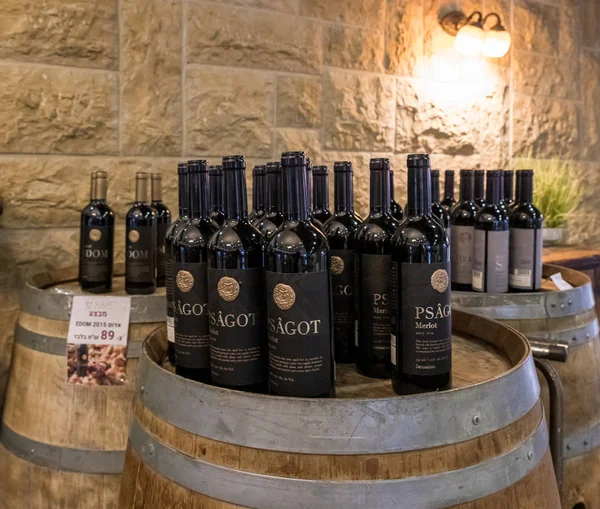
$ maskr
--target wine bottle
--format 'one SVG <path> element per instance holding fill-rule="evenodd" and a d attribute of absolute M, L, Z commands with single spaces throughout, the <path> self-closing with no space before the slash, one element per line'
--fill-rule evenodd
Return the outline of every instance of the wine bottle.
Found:
<path fill-rule="evenodd" d="M 249 222 L 254 225 L 264 216 L 264 201 L 266 182 L 265 184 L 266 176 L 266 167 L 263 165 L 255 165 L 252 171 L 253 188 L 252 191 L 252 203 L 253 207 L 248 217 Z"/>
<path fill-rule="evenodd" d="M 515 200 L 514 191 L 514 171 L 510 170 L 504 170 L 503 175 L 504 173 L 504 203 L 508 209 Z"/>
<path fill-rule="evenodd" d="M 139 171 L 136 175 L 136 196 L 134 204 L 128 212 L 126 218 L 126 280 L 125 285 L 127 294 L 151 294 L 156 291 L 156 245 L 157 229 L 156 214 L 148 202 L 149 192 L 149 174 Z"/>
<path fill-rule="evenodd" d="M 486 204 L 478 212 L 476 217 L 473 247 L 473 260 L 472 289 L 479 292 L 496 293 L 507 293 L 508 287 L 509 251 L 508 247 L 509 241 L 509 223 L 508 218 L 501 209 L 499 205 L 500 200 L 499 177 L 498 170 L 487 171 L 486 180 Z"/>
<path fill-rule="evenodd" d="M 205 160 L 197 160 L 188 162 L 189 196 L 189 220 L 173 241 L 173 275 L 175 284 L 173 289 L 175 346 L 175 364 L 177 374 L 201 382 L 210 383 L 210 346 L 207 269 L 209 240 L 219 227 L 210 218 L 208 195 L 208 167 Z"/>
<path fill-rule="evenodd" d="M 484 182 L 485 174 L 484 170 L 474 170 L 474 201 L 478 208 L 484 207 L 485 203 L 485 199 Z"/>
<path fill-rule="evenodd" d="M 362 221 L 354 212 L 353 168 L 351 161 L 342 161 L 334 163 L 334 214 L 324 225 L 324 232 L 330 245 L 334 334 L 335 347 L 334 349 L 336 362 L 345 363 L 355 363 L 357 351 L 354 338 L 354 254 L 351 245 L 351 238 Z"/>
<path fill-rule="evenodd" d="M 355 275 L 355 344 L 358 348 L 357 359 L 357 368 L 360 373 L 369 377 L 388 378 L 391 373 L 390 350 L 391 317 L 390 296 L 390 282 L 391 238 L 400 223 L 391 215 L 390 184 L 389 172 L 390 166 L 389 160 L 384 157 L 370 160 L 370 214 L 358 227 L 352 239 L 352 245 L 355 255 L 354 267 Z"/>
<path fill-rule="evenodd" d="M 474 176 L 472 170 L 460 170 L 460 201 L 452 208 L 451 215 L 451 282 L 453 291 L 470 291 L 472 282 L 473 260 L 473 245 L 475 222 L 478 209 L 474 201 Z"/>
<path fill-rule="evenodd" d="M 225 191 L 225 222 L 210 239 L 208 246 L 208 269 L 210 333 L 211 379 L 216 385 L 254 392 L 266 392 L 266 352 L 262 236 L 248 221 L 248 215 L 245 172 L 246 162 L 243 156 L 228 156 L 223 158 L 224 187 Z"/>
<path fill-rule="evenodd" d="M 401 222 L 404 216 L 403 208 L 395 201 L 394 178 L 394 174 L 393 170 L 390 170 L 390 210 L 392 215 L 397 221 Z"/>
<path fill-rule="evenodd" d="M 222 226 L 225 220 L 223 195 L 224 196 L 223 170 L 221 165 L 209 166 L 209 177 L 210 199 L 210 217 L 216 222 L 218 226 Z"/>
<path fill-rule="evenodd" d="M 269 366 L 269 388 L 271 393 L 283 396 L 308 397 L 326 397 L 334 395 L 335 367 L 333 357 L 332 309 L 330 287 L 330 255 L 327 241 L 322 232 L 311 223 L 308 211 L 310 204 L 308 193 L 307 160 L 303 152 L 288 152 L 282 154 L 284 222 L 269 240 L 265 250 L 266 266 L 266 285 L 268 324 Z"/>
<path fill-rule="evenodd" d="M 449 237 L 450 235 L 450 213 L 441 205 L 440 201 L 439 178 L 439 170 L 430 170 L 431 180 L 431 185 L 432 213 L 439 221 L 446 230 Z"/>
<path fill-rule="evenodd" d="M 400 395 L 443 390 L 451 386 L 452 350 L 452 325 L 449 282 L 450 260 L 449 240 L 444 230 L 432 215 L 430 189 L 430 164 L 428 155 L 409 155 L 407 160 L 408 170 L 408 191 L 407 216 L 392 238 L 391 293 L 394 312 L 391 340 L 393 369 L 392 374 L 393 390 Z"/>
<path fill-rule="evenodd" d="M 80 224 L 79 283 L 82 289 L 91 293 L 106 293 L 112 290 L 114 238 L 114 214 L 107 202 L 107 173 L 103 171 L 98 171 L 92 174 L 91 183 L 90 203 L 82 210 Z"/>
<path fill-rule="evenodd" d="M 456 203 L 454 196 L 454 170 L 445 170 L 444 193 L 444 198 L 441 202 L 441 205 L 450 213 L 452 208 Z"/>
<path fill-rule="evenodd" d="M 329 194 L 328 171 L 328 167 L 324 165 L 319 165 L 312 168 L 313 182 L 313 189 L 312 214 L 313 220 L 317 221 L 322 230 L 325 223 L 331 216 L 329 205 Z"/>
<path fill-rule="evenodd" d="M 173 248 L 173 242 L 180 232 L 186 226 L 189 219 L 189 196 L 188 173 L 188 167 L 187 163 L 179 163 L 177 168 L 178 178 L 178 187 L 179 217 L 169 227 L 165 235 L 165 278 L 167 309 L 167 326 L 168 348 L 168 357 L 171 364 L 175 365 L 175 352 L 174 348 L 175 336 L 174 327 L 175 323 L 173 302 L 174 286 L 175 284 L 173 270 L 174 257 Z"/>
<path fill-rule="evenodd" d="M 497 170 L 498 172 L 499 199 L 498 205 L 504 215 L 509 216 L 509 212 L 508 207 L 505 202 L 504 192 L 505 188 L 504 179 L 506 173 L 502 170 Z"/>
<path fill-rule="evenodd" d="M 266 239 L 284 222 L 281 204 L 281 196 L 282 176 L 281 163 L 277 162 L 269 162 L 266 166 L 266 183 L 265 206 L 265 215 L 255 226 Z"/>
<path fill-rule="evenodd" d="M 151 177 L 152 207 L 155 211 L 157 220 L 157 287 L 166 287 L 165 262 L 166 257 L 165 244 L 166 232 L 171 223 L 171 213 L 162 200 L 162 174 L 153 173 Z"/>
<path fill-rule="evenodd" d="M 519 185 L 519 193 L 516 197 L 516 203 L 512 210 L 512 214 L 509 221 L 510 225 L 509 286 L 513 291 L 535 291 L 541 289 L 542 274 L 543 216 L 533 203 L 533 170 L 520 170 L 516 172 Z"/>

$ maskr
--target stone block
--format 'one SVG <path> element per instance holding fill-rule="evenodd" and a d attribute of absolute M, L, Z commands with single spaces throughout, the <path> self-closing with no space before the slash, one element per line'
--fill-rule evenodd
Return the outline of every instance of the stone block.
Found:
<path fill-rule="evenodd" d="M 423 55 L 423 0 L 387 0 L 386 5 L 385 51 L 384 64 L 386 71 L 400 76 L 415 76 L 417 72 L 417 66 Z"/>
<path fill-rule="evenodd" d="M 0 81 L 2 85 L 0 92 L 0 152 L 19 153 L 54 153 L 109 154 L 118 152 L 118 75 L 112 72 L 79 69 L 31 67 L 23 65 L 0 66 Z"/>
<path fill-rule="evenodd" d="M 110 0 L 46 0 L 42 3 L 32 0 L 0 0 L 0 59 L 17 60 L 52 64 L 111 69 L 118 69 L 118 41 L 117 2 Z"/>
<path fill-rule="evenodd" d="M 594 49 L 599 47 L 600 40 L 600 3 L 595 1 L 590 1 L 584 0 L 581 4 L 581 41 L 583 46 Z"/>
<path fill-rule="evenodd" d="M 339 25 L 331 25 L 326 28 L 324 54 L 325 52 L 324 63 L 329 66 L 381 72 L 383 68 L 384 52 L 384 31 L 351 27 Z"/>
<path fill-rule="evenodd" d="M 181 0 L 124 0 L 122 4 L 121 19 L 122 28 L 121 35 L 122 44 L 121 53 L 121 90 L 122 152 L 129 155 L 179 155 L 182 150 L 182 85 Z"/>
<path fill-rule="evenodd" d="M 394 149 L 394 78 L 376 75 L 367 75 L 355 72 L 330 70 L 325 73 L 323 85 L 324 102 L 323 113 L 323 149 L 348 149 L 366 151 L 385 151 Z"/>
<path fill-rule="evenodd" d="M 556 6 L 539 3 L 532 0 L 515 0 L 514 7 L 514 23 L 518 30 L 514 30 L 512 34 L 514 49 L 527 50 L 550 55 L 556 55 L 559 51 L 560 17 L 560 9 Z"/>
<path fill-rule="evenodd" d="M 490 66 L 489 71 L 486 76 L 486 95 L 480 103 L 481 117 L 481 138 L 480 161 L 484 168 L 505 168 L 509 166 L 510 160 L 509 142 L 510 134 L 510 78 L 509 69 L 501 66 L 497 67 Z"/>
<path fill-rule="evenodd" d="M 187 148 L 189 152 L 201 155 L 224 155 L 238 153 L 251 157 L 271 157 L 272 153 L 273 101 L 274 87 L 273 78 L 268 74 L 252 71 L 196 68 L 187 70 L 186 95 Z"/>
<path fill-rule="evenodd" d="M 563 101 L 545 97 L 517 95 L 514 100 L 513 111 L 513 157 L 553 158 L 570 159 L 578 158 L 580 154 L 579 144 L 580 140 L 579 120 L 581 115 L 580 107 L 573 102 Z"/>
<path fill-rule="evenodd" d="M 313 17 L 335 22 L 340 22 L 352 25 L 366 26 L 371 28 L 382 27 L 383 25 L 385 13 L 385 0 L 365 0 L 348 2 L 347 0 L 300 0 L 300 15 Z"/>
<path fill-rule="evenodd" d="M 275 133 L 275 148 L 273 156 L 276 161 L 280 158 L 281 153 L 289 151 L 304 151 L 307 156 L 310 157 L 313 165 L 320 164 L 321 156 L 321 146 L 319 137 L 320 131 L 308 129 L 277 129 Z"/>
<path fill-rule="evenodd" d="M 316 127 L 320 125 L 321 121 L 321 112 L 322 90 L 321 79 L 317 78 L 298 76 L 281 75 L 277 77 L 277 89 L 276 106 L 277 116 L 277 126 L 286 127 Z"/>
<path fill-rule="evenodd" d="M 320 24 L 293 16 L 271 12 L 249 10 L 224 6 L 205 5 L 198 3 L 188 3 L 187 58 L 189 63 L 212 64 L 311 73 L 319 73 L 322 65 L 322 36 Z"/>
<path fill-rule="evenodd" d="M 581 0 L 563 0 L 563 6 L 560 12 L 559 52 L 561 56 L 576 59 L 579 57 L 579 53 L 581 46 L 582 35 L 581 12 Z M 596 1 L 590 2 L 583 0 L 583 3 L 587 3 L 598 4 Z"/>
<path fill-rule="evenodd" d="M 584 104 L 582 118 L 582 157 L 585 159 L 600 160 L 600 58 L 597 54 L 586 51 L 583 53 L 582 66 L 583 98 Z"/>

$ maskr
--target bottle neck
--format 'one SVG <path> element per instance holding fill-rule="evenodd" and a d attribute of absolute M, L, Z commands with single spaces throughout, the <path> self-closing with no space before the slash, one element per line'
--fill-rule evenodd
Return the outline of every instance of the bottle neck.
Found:
<path fill-rule="evenodd" d="M 471 201 L 474 199 L 473 178 L 472 173 L 467 175 L 461 175 L 460 182 L 460 197 L 461 201 Z"/>
<path fill-rule="evenodd" d="M 514 197 L 514 191 L 513 174 L 511 173 L 505 173 L 504 178 L 504 198 L 509 200 L 512 201 Z"/>
<path fill-rule="evenodd" d="M 307 206 L 308 214 L 310 217 L 311 211 L 311 205 L 313 193 L 313 180 L 312 169 L 307 166 L 305 172 L 305 183 L 307 190 Z"/>
<path fill-rule="evenodd" d="M 439 203 L 440 201 L 439 175 L 440 174 L 431 175 L 430 173 L 431 185 L 431 199 L 432 203 Z"/>
<path fill-rule="evenodd" d="M 265 212 L 269 213 L 276 213 L 281 211 L 280 195 L 281 193 L 281 172 L 268 172 L 266 178 Z"/>
<path fill-rule="evenodd" d="M 224 173 L 225 203 L 225 217 L 228 219 L 235 219 L 237 220 L 246 219 L 248 214 L 246 188 L 245 171 L 241 169 L 226 169 Z"/>
<path fill-rule="evenodd" d="M 518 171 L 516 173 L 515 194 L 517 201 L 519 201 L 521 193 L 521 189 L 522 173 Z"/>
<path fill-rule="evenodd" d="M 486 187 L 486 203 L 491 204 L 498 205 L 500 200 L 499 180 L 497 175 L 493 175 L 488 172 L 487 176 Z"/>
<path fill-rule="evenodd" d="M 263 174 L 255 174 L 253 177 L 253 209 L 255 212 L 264 210 L 265 204 L 265 180 L 266 176 Z"/>
<path fill-rule="evenodd" d="M 95 179 L 95 186 L 94 199 L 98 201 L 107 201 L 107 191 L 108 183 L 106 178 L 99 177 Z"/>
<path fill-rule="evenodd" d="M 307 178 L 307 171 L 305 166 L 292 166 L 283 168 L 283 191 L 282 195 L 283 201 L 283 212 L 286 220 L 305 220 L 309 218 L 309 200 Z"/>
<path fill-rule="evenodd" d="M 155 202 L 162 202 L 163 198 L 162 187 L 162 181 L 161 179 L 153 178 L 152 181 L 151 191 L 152 193 L 152 201 Z"/>
<path fill-rule="evenodd" d="M 390 184 L 389 182 L 390 191 L 390 202 L 393 202 L 395 198 L 394 185 L 394 176 L 392 172 L 390 170 L 389 175 Z"/>
<path fill-rule="evenodd" d="M 533 175 L 522 175 L 520 181 L 518 200 L 519 203 L 532 203 L 533 199 Z"/>
<path fill-rule="evenodd" d="M 409 167 L 407 175 L 407 190 L 408 194 L 407 201 L 407 216 L 414 216 L 431 215 L 431 184 L 430 169 L 426 167 L 416 167 L 418 168 Z"/>
<path fill-rule="evenodd" d="M 178 188 L 179 196 L 179 213 L 180 217 L 187 216 L 189 212 L 189 195 L 188 178 L 188 174 L 179 174 L 179 183 L 178 181 L 179 189 Z"/>
<path fill-rule="evenodd" d="M 499 203 L 503 203 L 504 197 L 504 174 L 501 170 L 498 174 L 498 187 L 499 199 Z"/>
<path fill-rule="evenodd" d="M 454 174 L 447 174 L 445 178 L 444 187 L 444 198 L 447 199 L 447 198 L 454 199 Z"/>
<path fill-rule="evenodd" d="M 474 177 L 474 198 L 476 199 L 480 199 L 484 198 L 484 175 L 482 174 L 476 174 Z"/>
<path fill-rule="evenodd" d="M 336 172 L 334 175 L 334 197 L 335 213 L 354 212 L 354 206 L 353 199 L 354 201 L 353 182 L 353 173 L 349 171 L 345 172 Z"/>
<path fill-rule="evenodd" d="M 371 213 L 389 213 L 391 209 L 390 188 L 390 183 L 389 170 L 378 170 L 370 170 L 370 209 Z"/>
<path fill-rule="evenodd" d="M 148 179 L 145 178 L 143 179 L 138 178 L 136 181 L 136 203 L 143 203 L 147 202 L 148 198 Z"/>
<path fill-rule="evenodd" d="M 192 219 L 198 219 L 209 216 L 208 195 L 208 187 L 207 172 L 195 172 L 189 175 L 190 187 L 190 209 L 189 214 Z"/>
<path fill-rule="evenodd" d="M 314 175 L 313 200 L 313 210 L 329 210 L 329 195 L 328 176 L 326 175 L 318 174 Z"/>
<path fill-rule="evenodd" d="M 90 202 L 95 201 L 97 193 L 96 188 L 96 181 L 97 179 L 95 175 L 92 175 L 91 179 L 90 198 Z"/>
<path fill-rule="evenodd" d="M 214 175 L 210 177 L 209 188 L 210 186 L 210 198 L 211 208 L 213 212 L 223 212 L 223 175 Z"/>

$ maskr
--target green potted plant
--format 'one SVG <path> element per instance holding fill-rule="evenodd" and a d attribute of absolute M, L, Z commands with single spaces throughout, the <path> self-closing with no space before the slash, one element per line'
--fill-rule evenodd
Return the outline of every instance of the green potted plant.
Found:
<path fill-rule="evenodd" d="M 545 246 L 563 244 L 566 239 L 568 219 L 582 201 L 580 184 L 573 168 L 568 162 L 556 159 L 544 160 L 528 159 L 518 160 L 517 169 L 534 169 L 534 203 L 544 216 L 544 226 L 543 237 Z"/>

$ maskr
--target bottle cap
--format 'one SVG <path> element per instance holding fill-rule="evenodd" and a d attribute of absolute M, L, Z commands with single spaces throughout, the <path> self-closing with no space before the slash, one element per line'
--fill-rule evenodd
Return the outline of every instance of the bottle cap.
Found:
<path fill-rule="evenodd" d="M 485 172 L 483 171 L 485 170 L 474 170 L 474 175 L 477 176 L 483 176 Z"/>
<path fill-rule="evenodd" d="M 152 173 L 151 175 L 151 179 L 154 180 L 162 180 L 162 174 L 158 173 Z"/>
<path fill-rule="evenodd" d="M 286 167 L 305 166 L 307 163 L 307 159 L 304 152 L 284 152 L 281 156 L 281 165 Z"/>
<path fill-rule="evenodd" d="M 413 168 L 426 167 L 430 167 L 430 160 L 428 154 L 410 154 L 407 158 L 407 166 Z"/>
<path fill-rule="evenodd" d="M 385 170 L 389 170 L 390 168 L 390 162 L 388 158 L 374 158 L 370 159 L 370 171 Z"/>
<path fill-rule="evenodd" d="M 213 166 L 209 166 L 209 176 L 222 176 L 223 174 L 223 169 L 221 165 L 211 165 Z"/>
<path fill-rule="evenodd" d="M 353 172 L 353 167 L 352 162 L 348 161 L 336 161 L 334 164 L 334 173 L 337 172 Z"/>
<path fill-rule="evenodd" d="M 430 175 L 431 173 L 431 177 L 439 177 L 439 170 L 431 170 Z"/>
<path fill-rule="evenodd" d="M 460 170 L 460 176 L 469 176 L 473 175 L 473 170 L 466 170 L 462 169 L 464 170 Z"/>
<path fill-rule="evenodd" d="M 96 179 L 97 178 L 100 178 L 105 179 L 103 178 L 108 178 L 108 172 L 100 170 L 98 171 L 96 171 L 94 175 Z"/>
<path fill-rule="evenodd" d="M 266 172 L 269 173 L 280 173 L 281 171 L 281 163 L 276 161 L 272 162 L 268 162 L 266 166 Z"/>
<path fill-rule="evenodd" d="M 177 169 L 178 175 L 183 175 L 187 174 L 188 168 L 187 163 L 183 162 L 182 163 L 178 163 L 178 167 Z"/>
<path fill-rule="evenodd" d="M 144 172 L 137 172 L 136 175 L 136 179 L 147 180 L 149 177 L 148 173 Z"/>
<path fill-rule="evenodd" d="M 245 159 L 243 155 L 235 155 L 231 156 L 224 156 L 222 162 L 222 166 L 223 170 L 227 170 L 240 169 L 242 170 L 246 168 L 246 163 Z"/>
<path fill-rule="evenodd" d="M 188 161 L 188 173 L 206 173 L 208 170 L 208 166 L 206 160 L 190 160 L 192 161 Z"/>
<path fill-rule="evenodd" d="M 266 166 L 264 165 L 255 165 L 252 171 L 253 176 L 262 176 L 266 174 Z"/>
<path fill-rule="evenodd" d="M 323 175 L 327 176 L 328 174 L 328 167 L 325 165 L 318 165 L 313 167 L 313 175 L 317 176 L 319 175 Z"/>
<path fill-rule="evenodd" d="M 454 170 L 446 170 L 445 172 L 445 176 L 454 176 L 455 173 Z"/>

